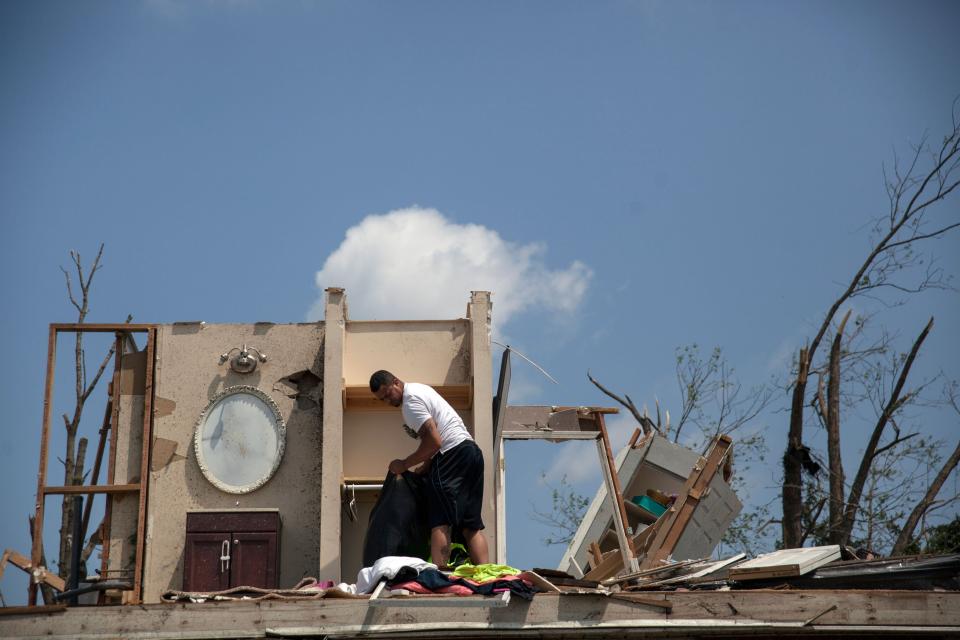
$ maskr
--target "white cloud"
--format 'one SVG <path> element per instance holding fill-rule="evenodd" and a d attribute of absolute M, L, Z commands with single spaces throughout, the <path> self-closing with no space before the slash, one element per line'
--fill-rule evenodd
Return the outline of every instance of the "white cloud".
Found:
<path fill-rule="evenodd" d="M 576 260 L 563 269 L 550 270 L 545 263 L 546 246 L 542 243 L 516 244 L 505 240 L 495 231 L 478 224 L 456 224 L 434 209 L 411 207 L 379 215 L 370 215 L 348 230 L 341 245 L 327 257 L 315 279 L 321 294 L 307 315 L 310 320 L 323 318 L 324 289 L 328 287 L 346 288 L 350 317 L 357 319 L 418 319 L 463 317 L 471 290 L 493 291 L 493 316 L 495 324 L 501 327 L 522 311 L 533 310 L 567 313 L 574 311 L 582 300 L 592 274 L 587 266 Z"/>

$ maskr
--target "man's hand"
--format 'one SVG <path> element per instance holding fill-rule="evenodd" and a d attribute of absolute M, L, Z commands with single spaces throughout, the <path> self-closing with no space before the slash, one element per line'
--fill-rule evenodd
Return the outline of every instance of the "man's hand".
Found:
<path fill-rule="evenodd" d="M 389 467 L 390 472 L 396 475 L 400 475 L 405 472 L 408 468 L 404 461 L 399 459 L 395 459 L 390 462 Z"/>

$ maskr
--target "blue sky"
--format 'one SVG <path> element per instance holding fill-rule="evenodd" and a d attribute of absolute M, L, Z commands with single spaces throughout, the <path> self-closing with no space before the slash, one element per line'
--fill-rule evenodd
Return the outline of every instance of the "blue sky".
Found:
<path fill-rule="evenodd" d="M 90 321 L 137 321 L 292 322 L 307 320 L 323 286 L 346 286 L 353 315 L 442 317 L 461 314 L 471 289 L 492 288 L 498 335 L 536 360 L 561 382 L 555 387 L 531 369 L 515 366 L 514 402 L 610 404 L 587 380 L 585 370 L 640 402 L 678 406 L 673 349 L 688 343 L 721 347 L 747 385 L 786 373 L 792 353 L 813 333 L 824 311 L 867 251 L 869 221 L 887 211 L 881 168 L 928 130 L 935 138 L 950 125 L 950 105 L 960 91 L 959 7 L 952 2 L 530 2 L 526 3 L 178 1 L 137 2 L 8 2 L 0 4 L 0 205 L 4 354 L 0 393 L 6 412 L 0 468 L 4 485 L 0 544 L 27 552 L 26 519 L 33 503 L 48 322 L 72 320 L 60 270 L 72 248 L 89 258 L 106 242 L 104 265 L 94 284 Z M 600 477 L 552 445 L 511 444 L 508 448 L 508 560 L 521 566 L 553 566 L 562 550 L 539 543 L 545 532 L 526 515 L 550 497 L 538 474 L 568 470 L 582 492 L 591 494 Z M 916 373 L 960 378 L 960 300 L 956 292 L 928 292 L 881 316 L 904 350 L 931 314 L 937 318 Z M 755 427 L 764 430 L 772 452 L 753 484 L 774 485 L 787 424 L 782 393 Z M 960 274 L 960 233 L 927 245 L 948 273 Z M 921 418 L 934 435 L 956 441 L 957 416 L 932 411 Z M 849 466 L 864 438 L 853 416 L 846 436 Z M 0 586 L 9 602 L 24 592 L 10 570 Z M 611 424 L 621 442 L 633 428 L 625 417 Z M 937 214 L 956 221 L 956 197 Z"/>

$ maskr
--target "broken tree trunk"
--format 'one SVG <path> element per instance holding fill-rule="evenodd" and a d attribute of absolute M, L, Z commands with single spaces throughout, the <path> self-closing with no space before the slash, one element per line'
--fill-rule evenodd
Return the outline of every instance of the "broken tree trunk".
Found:
<path fill-rule="evenodd" d="M 804 454 L 802 441 L 803 425 L 803 408 L 809 368 L 809 351 L 804 347 L 799 351 L 797 380 L 794 385 L 787 448 L 783 458 L 784 470 L 784 481 L 782 493 L 782 502 L 783 514 L 782 525 L 783 543 L 785 548 L 793 548 L 802 545 L 802 459 Z"/>
<path fill-rule="evenodd" d="M 832 341 L 829 362 L 829 373 L 827 395 L 827 409 L 826 424 L 829 467 L 829 508 L 828 513 L 829 525 L 827 539 L 832 544 L 841 544 L 845 488 L 840 441 L 840 387 L 843 331 L 852 311 L 848 310 L 841 322 Z"/>

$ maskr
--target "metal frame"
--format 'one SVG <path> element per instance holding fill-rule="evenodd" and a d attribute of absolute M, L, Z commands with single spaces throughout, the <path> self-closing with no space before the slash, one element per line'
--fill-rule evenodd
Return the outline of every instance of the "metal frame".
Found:
<path fill-rule="evenodd" d="M 152 431 L 154 376 L 157 324 L 94 324 L 56 323 L 49 326 L 47 363 L 38 478 L 35 509 L 36 513 L 32 544 L 31 565 L 39 568 L 43 549 L 43 522 L 46 496 L 51 495 L 88 495 L 105 494 L 107 499 L 104 518 L 102 564 L 106 570 L 109 556 L 109 533 L 112 510 L 112 496 L 119 493 L 139 493 L 139 505 L 133 591 L 133 603 L 141 603 L 143 565 L 145 542 L 145 515 L 147 502 Z M 108 483 L 103 485 L 47 486 L 46 479 L 58 333 L 116 333 L 114 370 L 111 394 L 112 410 Z M 146 333 L 147 337 L 140 483 L 136 484 L 115 484 L 115 473 L 120 389 L 119 380 L 125 337 L 131 333 Z M 35 573 L 32 577 L 28 592 L 28 605 L 36 606 L 39 583 Z"/>

